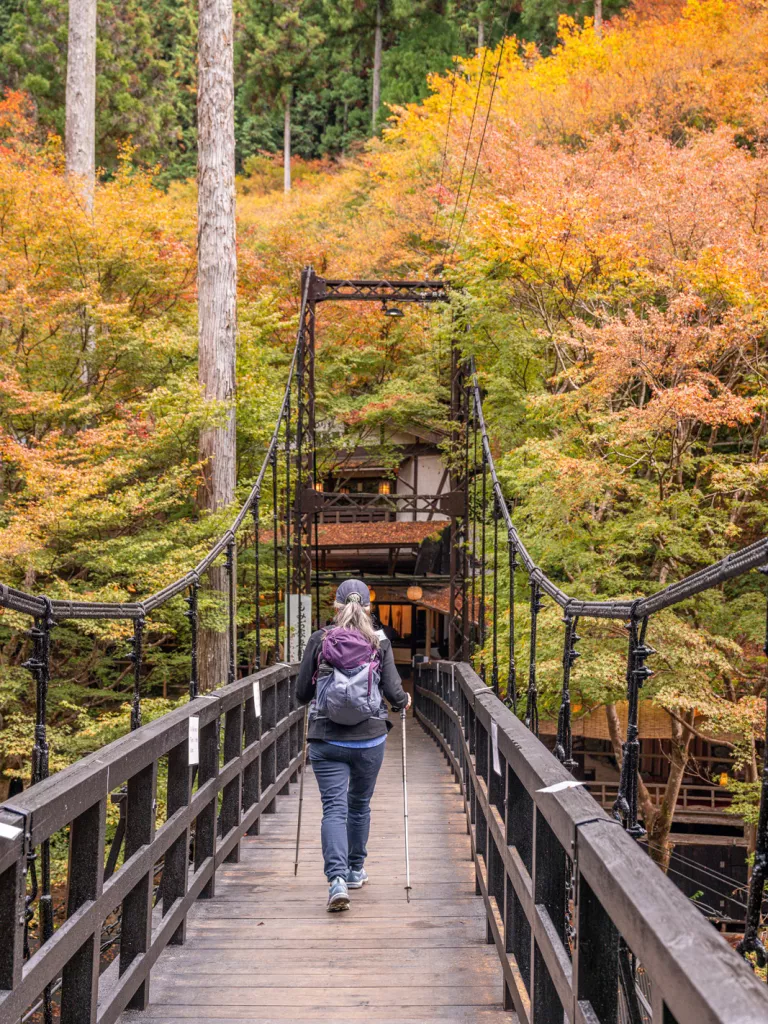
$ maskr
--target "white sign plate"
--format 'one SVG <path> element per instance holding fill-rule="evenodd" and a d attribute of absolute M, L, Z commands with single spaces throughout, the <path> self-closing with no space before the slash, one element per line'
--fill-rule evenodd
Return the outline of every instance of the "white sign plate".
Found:
<path fill-rule="evenodd" d="M 0 838 L 10 839 L 14 839 L 21 834 L 22 830 L 21 828 L 0 822 Z"/>
<path fill-rule="evenodd" d="M 253 682 L 253 691 L 254 713 L 256 718 L 261 717 L 261 700 L 260 681 Z"/>
<path fill-rule="evenodd" d="M 498 727 L 496 721 L 492 720 L 491 725 L 492 753 L 494 771 L 497 775 L 501 775 L 501 768 L 499 756 L 498 741 Z"/>
<path fill-rule="evenodd" d="M 312 632 L 312 597 L 308 594 L 290 594 L 286 602 L 285 609 L 285 635 L 287 639 L 286 650 L 286 661 L 290 663 L 300 661 Z M 301 649 L 299 649 L 299 614 L 301 614 Z"/>
<path fill-rule="evenodd" d="M 188 762 L 190 766 L 199 764 L 199 716 L 194 716 L 189 719 L 188 752 Z"/>
<path fill-rule="evenodd" d="M 568 789 L 585 785 L 585 783 L 577 780 L 566 780 L 538 790 L 536 792 L 545 793 L 556 793 Z"/>

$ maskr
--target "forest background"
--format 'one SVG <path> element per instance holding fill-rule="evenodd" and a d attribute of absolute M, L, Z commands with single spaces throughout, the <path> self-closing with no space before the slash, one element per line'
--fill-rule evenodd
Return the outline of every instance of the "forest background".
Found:
<path fill-rule="evenodd" d="M 650 592 L 766 534 L 768 512 L 767 268 L 768 12 L 762 0 L 636 1 L 594 31 L 591 6 L 538 1 L 486 13 L 489 48 L 476 49 L 478 12 L 416 4 L 389 9 L 381 95 L 392 103 L 379 137 L 370 138 L 371 13 L 364 4 L 349 7 L 349 36 L 331 21 L 345 8 L 287 2 L 239 9 L 238 138 L 239 327 L 237 412 L 239 489 L 245 495 L 263 456 L 285 383 L 302 265 L 330 275 L 444 276 L 455 286 L 452 308 L 439 315 L 414 312 L 396 323 L 372 309 L 325 311 L 318 364 L 321 411 L 355 433 L 444 420 L 450 331 L 458 327 L 478 362 L 496 454 L 519 529 L 541 567 L 573 594 L 606 598 Z M 65 5 L 55 0 L 5 1 L 0 12 L 2 74 L 10 88 L 0 108 L 0 566 L 3 580 L 52 596 L 129 600 L 158 588 L 194 564 L 231 514 L 199 515 L 197 436 L 207 416 L 196 375 L 194 124 L 194 17 L 187 3 L 100 5 L 98 158 L 103 168 L 92 217 L 64 176 L 60 141 Z M 696 729 L 721 737 L 737 752 L 739 808 L 752 813 L 766 674 L 762 651 L 765 605 L 758 578 L 750 576 L 653 620 L 654 678 L 644 693 L 669 714 L 681 765 Z M 126 730 L 130 669 L 126 628 L 112 622 L 57 626 L 51 696 L 53 769 Z M 7 613 L 0 621 L 0 768 L 4 780 L 29 776 L 33 701 L 22 621 Z M 582 657 L 571 681 L 575 714 L 604 706 L 609 717 L 624 688 L 625 635 L 619 625 L 583 623 Z M 145 661 L 146 718 L 162 712 L 186 690 L 188 628 L 180 600 L 151 618 Z M 290 67 L 298 152 L 298 188 L 284 197 L 277 158 L 286 70 L 254 65 L 257 39 L 278 39 L 276 21 L 305 35 L 301 76 Z M 542 713 L 557 708 L 562 635 L 557 609 L 546 608 L 540 633 Z M 517 586 L 519 661 L 525 665 L 528 594 L 522 578 Z M 242 607 L 240 662 L 252 658 L 251 611 Z M 510 600 L 508 573 L 500 567 L 500 613 Z M 251 568 L 246 552 L 238 562 L 244 588 Z"/>

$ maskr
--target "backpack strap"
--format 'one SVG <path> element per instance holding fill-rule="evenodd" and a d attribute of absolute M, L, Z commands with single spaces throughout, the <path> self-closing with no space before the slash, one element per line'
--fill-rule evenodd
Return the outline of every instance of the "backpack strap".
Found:
<path fill-rule="evenodd" d="M 323 654 L 323 649 L 326 637 L 331 630 L 332 627 L 320 627 L 324 635 L 318 647 L 316 654 L 316 658 L 315 669 L 312 678 L 312 685 L 316 687 L 317 678 L 319 671 L 320 660 Z"/>

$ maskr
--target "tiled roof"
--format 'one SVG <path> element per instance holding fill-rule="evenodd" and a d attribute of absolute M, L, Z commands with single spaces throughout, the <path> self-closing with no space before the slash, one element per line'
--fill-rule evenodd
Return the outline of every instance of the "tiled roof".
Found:
<path fill-rule="evenodd" d="M 360 548 L 410 546 L 419 545 L 428 538 L 436 537 L 449 525 L 447 521 L 417 522 L 394 522 L 331 524 L 319 524 L 319 547 L 324 548 Z M 312 534 L 312 544 L 314 544 L 314 528 Z"/>
<path fill-rule="evenodd" d="M 418 606 L 430 609 L 446 615 L 450 613 L 450 586 L 437 591 L 425 592 L 423 598 L 416 602 Z M 476 596 L 473 621 L 478 623 L 480 616 L 480 602 Z M 457 612 L 460 612 L 462 604 L 461 594 L 459 593 L 456 600 Z"/>

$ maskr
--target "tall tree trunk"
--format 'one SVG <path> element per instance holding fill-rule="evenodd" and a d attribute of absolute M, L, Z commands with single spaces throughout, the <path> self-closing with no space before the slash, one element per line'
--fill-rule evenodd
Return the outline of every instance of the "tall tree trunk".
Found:
<path fill-rule="evenodd" d="M 96 80 L 96 37 L 97 7 L 96 0 L 69 0 L 69 9 L 65 125 L 65 153 L 67 174 L 77 181 L 87 212 L 92 213 L 95 181 L 95 102 Z"/>
<path fill-rule="evenodd" d="M 603 16 L 602 15 L 602 0 L 594 0 L 594 27 L 595 33 L 598 38 L 602 37 Z"/>
<path fill-rule="evenodd" d="M 483 20 L 479 18 L 478 25 L 478 42 L 477 44 L 479 49 L 484 47 L 484 42 L 485 28 Z"/>
<path fill-rule="evenodd" d="M 383 40 L 382 31 L 382 0 L 377 0 L 374 42 L 374 56 L 372 90 L 372 131 L 375 135 L 377 128 L 378 113 L 380 104 L 381 74 Z"/>
<path fill-rule="evenodd" d="M 235 412 L 236 296 L 235 165 L 232 0 L 199 0 L 198 79 L 198 256 L 199 378 L 206 400 L 227 405 L 225 421 L 200 431 L 199 449 L 204 468 L 198 499 L 200 509 L 214 511 L 233 502 L 235 491 L 236 457 Z M 201 691 L 214 688 L 226 680 L 228 661 L 227 632 L 203 628 L 200 632 L 198 652 Z M 221 567 L 209 571 L 212 590 L 226 591 L 226 571 Z"/>
<path fill-rule="evenodd" d="M 670 770 L 663 798 L 652 827 L 648 829 L 648 841 L 650 857 L 666 872 L 668 869 L 672 846 L 669 842 L 669 838 L 673 817 L 689 758 L 689 749 L 693 734 L 690 729 L 685 729 L 677 719 L 670 716 L 672 731 L 672 740 Z M 693 726 L 693 712 L 685 712 L 683 718 L 689 725 Z"/>
<path fill-rule="evenodd" d="M 291 190 L 291 114 L 292 92 L 290 86 L 285 97 L 284 118 L 284 192 L 288 194 Z"/>

